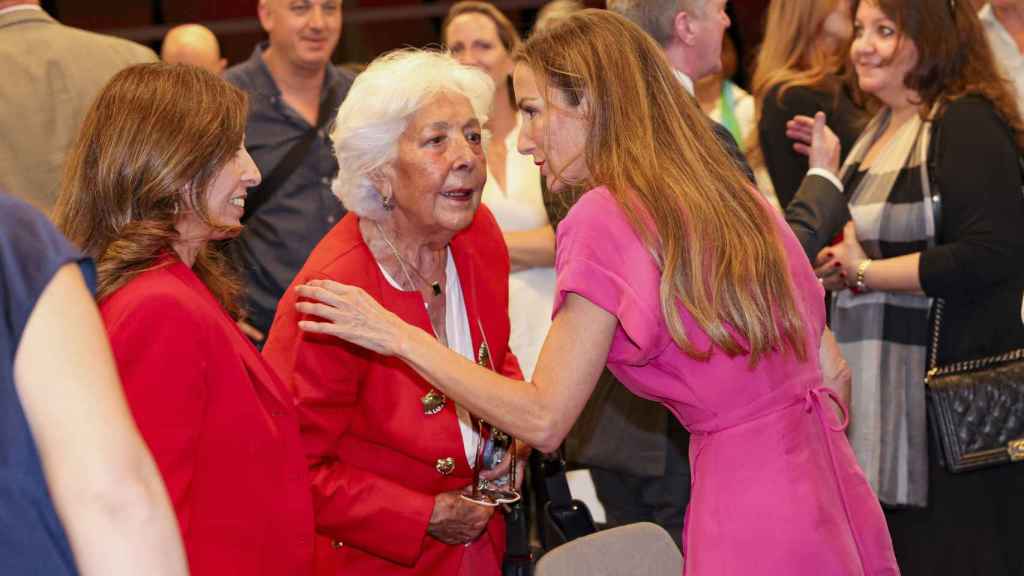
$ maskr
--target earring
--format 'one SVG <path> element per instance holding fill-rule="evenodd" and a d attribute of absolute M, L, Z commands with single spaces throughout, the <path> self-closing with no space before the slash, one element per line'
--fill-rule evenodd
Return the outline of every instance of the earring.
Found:
<path fill-rule="evenodd" d="M 385 211 L 390 211 L 394 209 L 394 197 L 390 196 L 382 195 L 381 198 L 381 204 Z"/>

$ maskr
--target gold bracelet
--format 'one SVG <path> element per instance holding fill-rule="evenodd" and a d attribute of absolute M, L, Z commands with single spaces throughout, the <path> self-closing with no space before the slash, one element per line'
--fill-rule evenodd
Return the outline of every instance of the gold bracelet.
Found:
<path fill-rule="evenodd" d="M 865 275 L 868 268 L 872 263 L 874 261 L 866 257 L 858 266 L 856 273 L 856 282 L 855 286 L 857 290 L 863 292 L 868 290 L 865 279 Z"/>

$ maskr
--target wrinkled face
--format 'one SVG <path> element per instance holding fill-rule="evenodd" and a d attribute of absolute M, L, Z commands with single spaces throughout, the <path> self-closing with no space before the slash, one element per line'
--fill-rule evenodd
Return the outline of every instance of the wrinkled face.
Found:
<path fill-rule="evenodd" d="M 500 40 L 495 22 L 484 14 L 471 12 L 462 14 L 451 21 L 445 33 L 446 41 L 452 56 L 462 64 L 478 67 L 491 77 L 496 86 L 502 86 L 506 79 L 512 72 L 513 64 L 509 54 Z"/>
<path fill-rule="evenodd" d="M 918 57 L 917 49 L 913 42 L 898 30 L 894 21 L 884 14 L 877 6 L 865 1 L 860 3 L 855 17 L 854 28 L 854 38 L 851 48 L 851 60 L 854 66 L 860 88 L 865 92 L 874 95 L 887 105 L 900 105 L 905 99 L 908 90 L 904 83 L 905 76 L 917 63 Z"/>
<path fill-rule="evenodd" d="M 339 40 L 342 23 L 342 0 L 261 0 L 259 7 L 259 16 L 261 24 L 269 36 L 271 49 L 283 56 L 284 61 L 296 68 L 317 70 L 327 66 Z"/>
<path fill-rule="evenodd" d="M 852 23 L 850 16 L 850 4 L 849 0 L 839 0 L 836 5 L 823 22 L 823 34 L 827 42 L 835 46 L 845 43 L 850 39 L 853 30 Z"/>
<path fill-rule="evenodd" d="M 585 115 L 585 101 L 576 107 L 568 102 L 562 92 L 556 89 L 544 90 L 535 72 L 523 63 L 514 68 L 514 89 L 522 118 L 518 147 L 519 153 L 532 155 L 550 191 L 557 192 L 588 178 L 590 174 L 585 161 L 585 149 L 589 128 Z"/>
<path fill-rule="evenodd" d="M 725 11 L 727 0 L 706 0 L 703 9 L 703 14 L 693 18 L 693 30 L 695 38 L 694 52 L 699 55 L 698 69 L 695 71 L 694 80 L 718 73 L 722 71 L 721 54 L 721 49 L 724 32 L 732 24 Z"/>
<path fill-rule="evenodd" d="M 424 238 L 453 235 L 470 224 L 480 203 L 481 192 L 486 179 L 486 164 L 483 148 L 481 124 L 467 98 L 459 94 L 442 93 L 426 100 L 409 121 L 398 142 L 398 154 L 383 182 L 377 182 L 384 195 L 393 194 L 396 206 L 393 213 L 394 223 L 400 235 Z"/>

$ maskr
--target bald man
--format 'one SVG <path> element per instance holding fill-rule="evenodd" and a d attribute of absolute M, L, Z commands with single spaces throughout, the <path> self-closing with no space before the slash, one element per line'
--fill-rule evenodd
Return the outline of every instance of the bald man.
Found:
<path fill-rule="evenodd" d="M 203 68 L 219 75 L 226 67 L 226 59 L 221 57 L 219 45 L 217 38 L 209 29 L 199 24 L 185 24 L 173 28 L 165 35 L 161 50 L 161 59 L 170 64 L 178 63 L 188 64 Z"/>

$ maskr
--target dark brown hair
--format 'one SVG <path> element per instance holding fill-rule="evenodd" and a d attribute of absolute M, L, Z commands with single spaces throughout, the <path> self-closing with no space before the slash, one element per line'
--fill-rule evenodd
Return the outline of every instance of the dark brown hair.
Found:
<path fill-rule="evenodd" d="M 588 136 L 583 159 L 590 174 L 586 182 L 574 183 L 589 188 L 605 185 L 628 216 L 635 231 L 655 257 L 661 269 L 660 302 L 665 321 L 676 344 L 690 357 L 707 359 L 713 350 L 698 348 L 686 332 L 678 306 L 682 304 L 716 347 L 731 356 L 748 354 L 751 366 L 770 351 L 792 350 L 801 361 L 807 358 L 804 324 L 790 279 L 787 261 L 770 207 L 759 197 L 712 132 L 707 118 L 676 78 L 660 46 L 647 34 L 622 16 L 606 10 L 587 9 L 568 16 L 556 26 L 537 33 L 526 42 L 517 59 L 535 73 L 545 91 L 556 91 L 573 107 L 586 101 Z"/>
<path fill-rule="evenodd" d="M 62 232 L 97 263 L 100 301 L 150 267 L 181 239 L 175 227 L 182 212 L 192 211 L 220 237 L 237 234 L 239 227 L 227 227 L 211 221 L 206 206 L 207 189 L 221 168 L 233 159 L 243 141 L 247 110 L 246 94 L 211 73 L 193 66 L 152 63 L 128 67 L 114 76 L 96 98 L 86 116 L 77 139 L 68 156 L 54 219 Z M 221 253 L 208 244 L 199 251 L 192 269 L 233 317 L 240 317 L 240 285 Z"/>
<path fill-rule="evenodd" d="M 1024 129 L 1013 86 L 999 72 L 980 21 L 970 2 L 963 0 L 852 0 L 853 15 L 864 1 L 876 6 L 889 18 L 894 21 L 903 39 L 912 41 L 918 52 L 918 62 L 905 76 L 903 84 L 921 97 L 922 114 L 926 114 L 935 103 L 945 104 L 969 95 L 981 96 L 991 103 L 1000 117 L 1012 130 L 1018 149 L 1024 152 Z M 857 89 L 856 93 L 861 100 L 868 97 Z"/>

